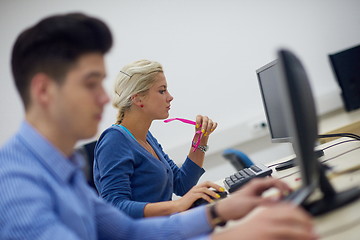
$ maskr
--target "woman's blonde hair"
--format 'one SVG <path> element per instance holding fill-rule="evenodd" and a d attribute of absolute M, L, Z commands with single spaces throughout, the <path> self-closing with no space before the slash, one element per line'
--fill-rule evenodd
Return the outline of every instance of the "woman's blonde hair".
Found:
<path fill-rule="evenodd" d="M 114 96 L 112 102 L 113 106 L 118 109 L 118 114 L 116 124 L 121 124 L 127 110 L 129 110 L 132 104 L 132 99 L 130 98 L 136 94 L 145 94 L 151 88 L 157 78 L 153 77 L 157 74 L 155 73 L 163 72 L 162 65 L 158 62 L 146 60 L 139 60 L 124 66 L 120 72 L 115 80 L 114 91 Z"/>

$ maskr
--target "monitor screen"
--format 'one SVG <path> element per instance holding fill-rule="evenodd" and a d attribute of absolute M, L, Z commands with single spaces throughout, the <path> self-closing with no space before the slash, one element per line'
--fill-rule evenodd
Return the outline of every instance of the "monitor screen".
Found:
<path fill-rule="evenodd" d="M 351 111 L 360 108 L 360 49 L 360 45 L 329 55 L 330 62 L 338 83 L 342 91 L 341 96 L 344 104 L 347 111 Z"/>
<path fill-rule="evenodd" d="M 285 126 L 285 122 L 283 110 L 280 97 L 279 96 L 280 92 L 279 85 L 279 76 L 277 60 L 275 60 L 256 70 L 257 76 L 262 97 L 264 108 L 266 115 L 271 137 L 271 141 L 275 143 L 280 142 L 289 142 L 289 135 L 287 130 Z"/>

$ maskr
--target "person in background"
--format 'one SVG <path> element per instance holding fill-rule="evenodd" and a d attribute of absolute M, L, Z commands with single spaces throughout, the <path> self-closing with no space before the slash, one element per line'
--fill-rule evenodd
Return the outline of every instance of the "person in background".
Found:
<path fill-rule="evenodd" d="M 213 188 L 219 191 L 225 191 L 220 186 L 208 181 L 195 186 L 204 171 L 203 164 L 209 136 L 217 128 L 217 123 L 205 116 L 197 115 L 196 120 L 195 132 L 202 133 L 198 146 L 194 146 L 200 134 L 195 135 L 190 151 L 181 167 L 177 166 L 163 150 L 161 146 L 149 130 L 153 121 L 168 118 L 172 97 L 169 92 L 167 82 L 161 64 L 155 61 L 139 60 L 123 67 L 115 81 L 113 104 L 118 110 L 118 116 L 115 124 L 104 131 L 99 138 L 95 147 L 94 170 L 94 182 L 99 193 L 103 198 L 134 218 L 166 215 L 184 211 L 190 208 L 194 201 L 201 198 L 211 201 L 210 196 L 218 199 L 219 195 L 208 188 Z M 172 201 L 173 193 L 182 197 L 177 200 Z"/>
<path fill-rule="evenodd" d="M 74 147 L 77 140 L 90 138 L 96 134 L 105 104 L 110 100 L 103 87 L 103 81 L 105 77 L 104 55 L 108 52 L 112 44 L 112 36 L 106 24 L 99 19 L 79 13 L 71 13 L 48 16 L 21 33 L 16 40 L 12 52 L 11 65 L 15 83 L 25 109 L 25 118 L 16 134 L 7 141 L 0 149 L 0 240 L 44 239 L 63 240 L 130 239 L 134 240 L 147 239 L 167 240 L 190 239 L 237 239 L 244 234 L 244 239 L 313 239 L 311 217 L 301 209 L 288 203 L 275 202 L 261 196 L 262 192 L 274 186 L 283 194 L 290 189 L 278 179 L 264 179 L 252 182 L 235 194 L 210 206 L 202 207 L 168 217 L 149 218 L 137 220 L 131 218 L 103 200 L 87 184 L 81 168 L 82 159 L 74 153 Z M 218 223 L 242 218 L 254 211 L 247 220 L 235 227 L 216 233 L 212 231 Z M 261 227 L 250 231 L 251 227 L 261 223 Z"/>

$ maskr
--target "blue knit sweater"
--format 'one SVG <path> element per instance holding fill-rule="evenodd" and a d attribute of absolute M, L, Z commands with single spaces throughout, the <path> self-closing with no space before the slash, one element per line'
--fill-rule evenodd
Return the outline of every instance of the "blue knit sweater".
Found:
<path fill-rule="evenodd" d="M 157 159 L 140 145 L 128 132 L 119 126 L 113 125 L 102 133 L 95 148 L 94 171 L 94 178 L 95 184 L 100 195 L 107 201 L 134 218 L 139 218 L 144 217 L 144 207 L 148 203 L 172 200 L 172 193 L 182 196 L 190 190 L 198 181 L 201 176 L 205 171 L 188 158 L 180 168 L 164 153 L 161 146 L 149 131 L 147 135 L 147 140 L 155 151 L 159 158 Z"/>

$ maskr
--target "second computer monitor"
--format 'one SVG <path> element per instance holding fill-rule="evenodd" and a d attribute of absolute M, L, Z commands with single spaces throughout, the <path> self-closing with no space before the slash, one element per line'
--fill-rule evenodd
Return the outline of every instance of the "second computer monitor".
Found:
<path fill-rule="evenodd" d="M 279 82 L 279 71 L 278 67 L 277 60 L 275 60 L 256 70 L 256 72 L 262 97 L 264 108 L 266 115 L 271 137 L 271 141 L 275 143 L 284 142 L 290 142 L 288 131 L 286 127 L 284 115 L 284 110 L 282 106 L 280 95 Z"/>

